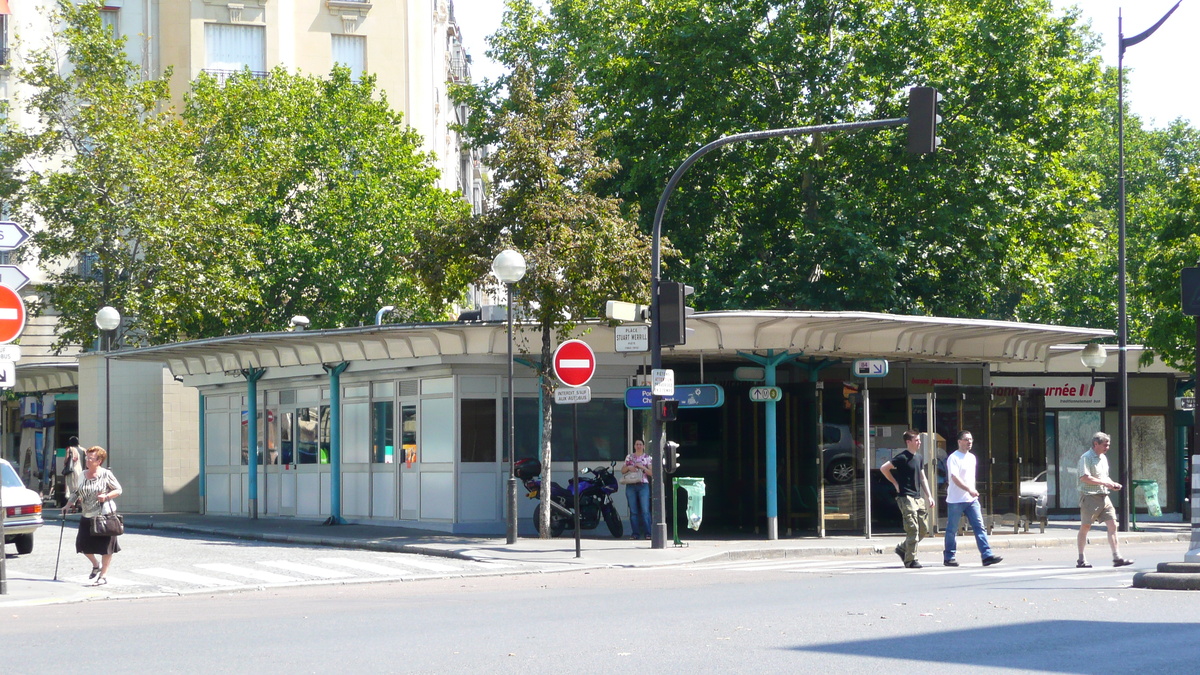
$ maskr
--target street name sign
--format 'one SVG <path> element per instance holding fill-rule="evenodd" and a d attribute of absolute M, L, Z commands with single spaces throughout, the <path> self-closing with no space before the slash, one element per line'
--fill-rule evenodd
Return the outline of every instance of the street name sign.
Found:
<path fill-rule="evenodd" d="M 8 287 L 14 290 L 19 290 L 29 283 L 30 279 L 19 267 L 12 265 L 0 265 L 0 286 Z"/>
<path fill-rule="evenodd" d="M 11 251 L 21 246 L 29 237 L 29 233 L 20 225 L 14 222 L 8 221 L 0 221 L 0 251 Z"/>
<path fill-rule="evenodd" d="M 552 360 L 552 364 L 556 378 L 565 385 L 569 387 L 581 387 L 587 384 L 595 373 L 596 363 L 595 355 L 591 347 L 585 342 L 578 340 L 566 340 L 555 350 Z"/>
<path fill-rule="evenodd" d="M 724 402 L 724 390 L 720 385 L 710 384 L 688 385 L 676 385 L 675 394 L 660 397 L 666 400 L 678 400 L 681 408 L 710 408 L 721 407 Z M 631 387 L 626 389 L 625 404 L 628 409 L 651 409 L 651 389 L 647 387 Z"/>
<path fill-rule="evenodd" d="M 864 378 L 881 377 L 885 377 L 889 371 L 889 362 L 885 359 L 860 359 L 853 362 L 852 371 L 855 376 Z"/>
<path fill-rule="evenodd" d="M 624 352 L 649 352 L 649 326 L 643 325 L 621 325 L 614 327 L 615 351 L 619 353 Z"/>
<path fill-rule="evenodd" d="M 754 402 L 777 402 L 781 400 L 782 394 L 781 388 L 772 386 L 757 386 L 751 388 L 749 391 L 750 400 Z"/>
<path fill-rule="evenodd" d="M 559 388 L 555 390 L 555 404 L 575 404 L 586 403 L 591 400 L 591 387 L 583 386 L 581 387 Z"/>
<path fill-rule="evenodd" d="M 20 336 L 26 324 L 26 309 L 22 299 L 15 290 L 0 285 L 0 344 L 8 344 Z"/>

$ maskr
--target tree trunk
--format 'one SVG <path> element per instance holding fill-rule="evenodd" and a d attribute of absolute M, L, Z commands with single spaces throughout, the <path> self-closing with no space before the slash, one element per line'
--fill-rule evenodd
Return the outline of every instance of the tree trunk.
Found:
<path fill-rule="evenodd" d="M 539 382 L 542 389 L 541 403 L 542 437 L 541 460 L 542 464 L 540 497 L 542 506 L 539 515 L 540 521 L 538 529 L 540 539 L 550 539 L 551 488 L 552 482 L 551 470 L 552 454 L 552 413 L 554 382 L 551 376 L 552 341 L 552 325 L 542 324 L 542 343 L 540 371 L 542 375 Z"/>

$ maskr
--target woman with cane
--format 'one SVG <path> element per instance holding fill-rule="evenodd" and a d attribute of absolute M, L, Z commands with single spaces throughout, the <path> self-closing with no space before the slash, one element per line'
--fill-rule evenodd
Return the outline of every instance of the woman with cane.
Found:
<path fill-rule="evenodd" d="M 103 585 L 107 583 L 107 573 L 113 554 L 121 550 L 116 535 L 110 536 L 92 533 L 92 521 L 106 511 L 106 506 L 122 493 L 122 489 L 114 474 L 102 466 L 107 454 L 103 447 L 93 446 L 86 451 L 85 456 L 87 468 L 76 490 L 76 502 L 80 503 L 81 513 L 76 540 L 76 551 L 86 556 L 93 566 L 89 579 L 94 580 L 93 585 Z"/>

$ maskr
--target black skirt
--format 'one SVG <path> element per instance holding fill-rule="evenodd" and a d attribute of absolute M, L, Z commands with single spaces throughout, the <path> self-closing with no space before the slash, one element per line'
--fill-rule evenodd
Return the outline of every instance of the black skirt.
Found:
<path fill-rule="evenodd" d="M 117 536 L 101 536 L 92 534 L 92 519 L 81 516 L 76 537 L 76 553 L 89 553 L 95 555 L 110 555 L 121 551 Z"/>

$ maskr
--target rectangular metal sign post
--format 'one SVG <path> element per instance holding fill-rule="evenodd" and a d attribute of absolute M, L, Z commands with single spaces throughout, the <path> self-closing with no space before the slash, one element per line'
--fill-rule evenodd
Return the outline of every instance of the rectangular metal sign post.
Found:
<path fill-rule="evenodd" d="M 871 539 L 872 535 L 871 522 L 871 472 L 873 461 L 873 449 L 870 434 L 870 412 L 868 380 L 864 380 L 862 391 L 863 408 L 864 454 L 864 473 L 865 535 L 866 539 Z"/>
<path fill-rule="evenodd" d="M 578 420 L 578 405 L 572 407 L 573 415 L 573 473 L 575 478 L 572 488 L 574 495 L 574 519 L 575 537 L 576 559 L 581 557 L 580 507 L 579 473 L 579 442 L 578 433 L 579 429 Z"/>

